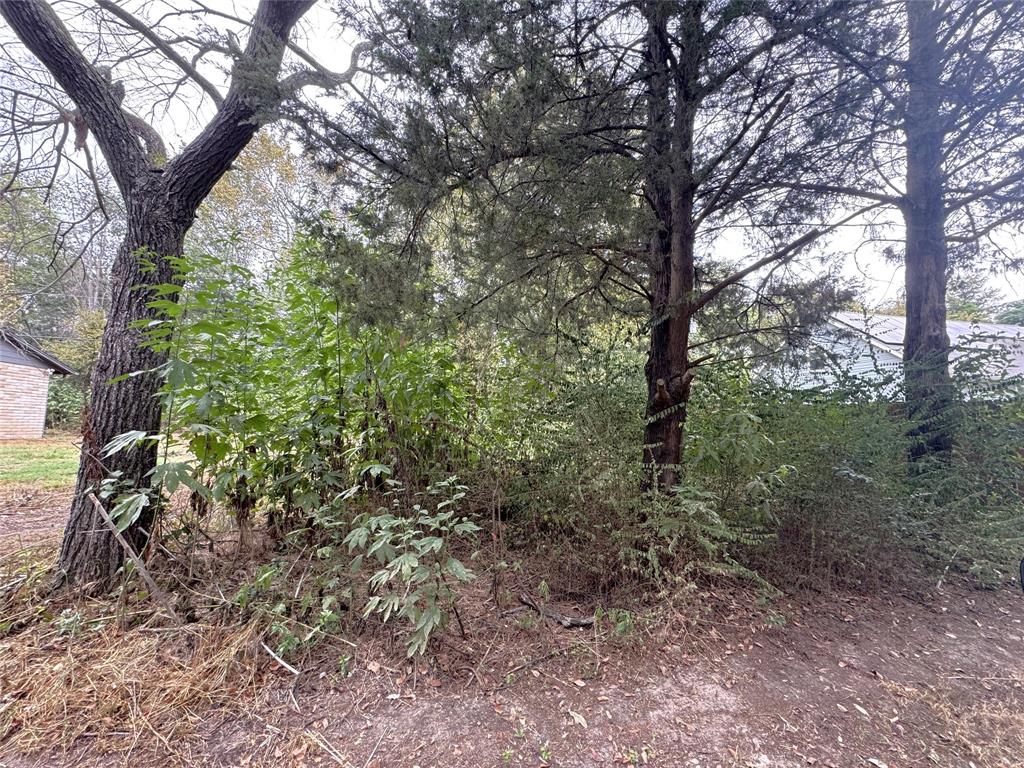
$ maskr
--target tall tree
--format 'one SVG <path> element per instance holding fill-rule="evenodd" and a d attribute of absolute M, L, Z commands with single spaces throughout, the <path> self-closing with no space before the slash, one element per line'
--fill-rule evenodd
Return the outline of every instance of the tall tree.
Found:
<path fill-rule="evenodd" d="M 915 440 L 912 451 L 914 457 L 930 452 L 944 452 L 951 448 L 953 434 L 947 420 L 953 393 L 948 363 L 950 341 L 946 329 L 946 274 L 949 266 L 945 238 L 945 203 L 943 191 L 943 129 L 940 111 L 942 103 L 941 85 L 942 61 L 937 9 L 929 2 L 906 0 L 908 48 L 906 64 L 907 92 L 903 121 L 906 140 L 906 199 L 902 208 L 906 226 L 905 275 L 907 317 L 904 345 L 905 390 L 911 421 L 922 421 L 921 440 Z"/>
<path fill-rule="evenodd" d="M 384 24 L 370 30 L 401 94 L 389 112 L 366 110 L 361 131 L 325 122 L 325 142 L 371 165 L 400 199 L 412 200 L 412 235 L 435 247 L 437 260 L 450 266 L 462 255 L 487 266 L 469 273 L 476 295 L 466 298 L 472 307 L 518 286 L 528 314 L 557 324 L 566 310 L 588 296 L 645 317 L 650 343 L 646 368 L 648 421 L 643 441 L 648 483 L 669 489 L 678 482 L 686 412 L 695 375 L 716 360 L 713 342 L 762 328 L 749 318 L 774 313 L 779 329 L 793 325 L 792 303 L 773 299 L 802 280 L 791 268 L 799 253 L 833 226 L 826 217 L 829 201 L 785 187 L 817 155 L 815 140 L 834 129 L 835 117 L 810 102 L 806 79 L 836 77 L 809 57 L 803 33 L 828 17 L 827 3 L 793 2 L 774 9 L 754 2 L 653 0 L 640 3 L 551 3 L 510 13 L 501 2 L 434 11 L 403 2 L 385 3 Z M 726 304 L 736 312 L 716 314 Z"/>
<path fill-rule="evenodd" d="M 232 58 L 230 87 L 224 94 L 199 72 L 194 61 L 212 48 L 192 40 L 199 53 L 190 60 L 175 47 L 184 37 L 172 42 L 158 34 L 155 26 L 116 3 L 99 0 L 106 21 L 144 41 L 144 50 L 160 52 L 178 79 L 171 83 L 193 82 L 214 101 L 217 111 L 195 139 L 173 158 L 156 130 L 124 106 L 125 85 L 113 79 L 113 70 L 92 64 L 54 9 L 42 0 L 1 0 L 0 14 L 20 41 L 46 69 L 74 108 L 65 107 L 48 97 L 36 97 L 54 106 L 50 124 L 73 128 L 76 145 L 83 149 L 92 135 L 125 202 L 126 230 L 112 267 L 109 316 L 93 378 L 91 398 L 75 494 L 59 558 L 60 575 L 70 584 L 108 583 L 122 565 L 123 552 L 99 520 L 85 494 L 110 475 L 128 484 L 141 485 L 156 463 L 156 446 L 152 444 L 104 457 L 103 449 L 114 436 L 130 431 L 158 432 L 160 423 L 157 370 L 165 356 L 140 345 L 139 322 L 151 319 L 150 294 L 138 286 L 172 281 L 173 271 L 167 259 L 181 254 L 184 238 L 202 201 L 263 123 L 273 118 L 284 97 L 307 85 L 330 81 L 323 70 L 298 72 L 280 79 L 283 58 L 294 25 L 313 4 L 313 0 L 262 0 L 248 23 L 249 34 L 244 50 L 223 42 L 213 50 L 228 51 Z M 130 523 L 126 537 L 135 547 L 143 546 L 152 528 L 155 511 L 151 506 Z M 30 95 L 17 90 L 11 108 L 11 125 L 18 128 L 18 101 L 27 106 Z"/>
<path fill-rule="evenodd" d="M 911 459 L 948 452 L 954 443 L 955 423 L 951 406 L 955 394 L 949 371 L 949 339 L 946 332 L 948 279 L 954 269 L 970 267 L 991 256 L 1007 267 L 1019 267 L 1020 260 L 1000 243 L 999 234 L 1024 222 L 1024 111 L 1021 107 L 1024 78 L 1024 4 L 1000 0 L 897 0 L 847 4 L 842 22 L 819 31 L 818 38 L 861 78 L 860 96 L 850 96 L 846 110 L 860 119 L 861 127 L 842 148 L 852 161 L 834 168 L 845 174 L 832 185 L 807 184 L 802 187 L 879 201 L 899 211 L 904 223 L 906 324 L 904 359 L 905 391 L 912 436 Z"/>

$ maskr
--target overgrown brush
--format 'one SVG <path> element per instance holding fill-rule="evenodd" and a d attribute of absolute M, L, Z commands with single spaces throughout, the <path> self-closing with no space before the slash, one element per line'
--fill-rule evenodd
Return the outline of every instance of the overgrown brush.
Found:
<path fill-rule="evenodd" d="M 4 682 L 0 713 L 0 743 L 7 750 L 29 753 L 72 749 L 84 735 L 95 739 L 104 752 L 142 753 L 171 765 L 194 765 L 192 747 L 198 721 L 206 711 L 217 707 L 225 715 L 243 702 L 253 702 L 270 665 L 257 656 L 264 626 L 256 620 L 237 625 L 221 626 L 192 625 L 181 633 L 121 629 L 109 616 L 107 621 L 41 624 L 10 642 L 0 641 L 0 677 Z M 64 651 L 55 662 L 54 650 Z"/>
<path fill-rule="evenodd" d="M 352 616 L 404 622 L 408 652 L 421 653 L 434 632 L 457 621 L 458 583 L 473 577 L 462 561 L 479 553 L 476 530 L 489 529 L 488 569 L 499 575 L 527 557 L 548 562 L 571 591 L 604 593 L 626 583 L 673 588 L 700 578 L 741 578 L 767 589 L 869 587 L 895 581 L 919 567 L 965 570 L 979 577 L 997 576 L 1018 541 L 1021 407 L 1011 385 L 993 400 L 964 388 L 962 444 L 945 464 L 907 469 L 907 424 L 889 398 L 890 385 L 845 381 L 827 391 L 786 392 L 741 360 L 704 365 L 693 386 L 681 482 L 669 492 L 641 492 L 643 468 L 635 440 L 643 431 L 640 337 L 619 324 L 600 325 L 552 359 L 479 327 L 442 335 L 366 318 L 353 298 L 353 285 L 324 254 L 319 238 L 301 237 L 287 263 L 266 277 L 207 258 L 180 260 L 178 281 L 155 288 L 162 318 L 146 327 L 147 341 L 170 355 L 162 371 L 166 423 L 162 435 L 126 434 L 107 450 L 131 450 L 142 441 L 159 442 L 165 455 L 146 488 L 122 488 L 114 476 L 102 490 L 122 527 L 149 505 L 165 508 L 168 496 L 185 487 L 191 499 L 183 513 L 163 519 L 162 536 L 187 550 L 201 544 L 211 509 L 227 511 L 236 521 L 238 556 L 262 558 L 263 565 L 234 601 L 244 616 L 257 608 L 269 616 L 282 655 L 334 632 Z M 269 547 L 313 552 L 317 566 L 290 597 L 277 593 L 277 561 L 262 554 Z M 344 240 L 354 252 L 371 246 Z"/>

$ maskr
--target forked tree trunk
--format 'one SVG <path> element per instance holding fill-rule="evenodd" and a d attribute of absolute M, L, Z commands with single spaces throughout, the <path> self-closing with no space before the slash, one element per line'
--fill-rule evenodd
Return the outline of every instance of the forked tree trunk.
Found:
<path fill-rule="evenodd" d="M 157 394 L 160 382 L 156 373 L 142 373 L 114 382 L 110 380 L 129 372 L 151 371 L 166 361 L 166 356 L 142 345 L 142 332 L 133 325 L 155 317 L 141 286 L 170 282 L 173 272 L 165 257 L 181 255 L 184 237 L 193 217 L 174 214 L 154 201 L 161 196 L 152 193 L 139 195 L 128 207 L 127 233 L 114 262 L 111 278 L 113 288 L 109 318 L 91 381 L 91 398 L 84 426 L 82 452 L 74 497 L 58 561 L 58 579 L 72 584 L 109 583 L 124 562 L 124 554 L 86 496 L 92 490 L 98 490 L 102 479 L 115 475 L 131 489 L 145 486 L 147 473 L 155 466 L 157 446 L 149 444 L 102 457 L 104 447 L 117 435 L 136 429 L 155 434 L 160 430 L 161 406 Z M 151 531 L 155 510 L 147 506 L 139 520 L 126 531 L 126 538 L 136 551 L 142 550 Z"/>
<path fill-rule="evenodd" d="M 954 426 L 952 416 L 953 386 L 949 371 L 949 340 L 946 329 L 947 249 L 945 235 L 944 177 L 942 164 L 944 135 L 942 127 L 940 78 L 941 52 L 938 37 L 939 12 L 929 0 L 907 0 L 909 51 L 907 72 L 908 94 L 905 122 L 907 149 L 907 178 L 906 201 L 903 207 L 906 229 L 905 275 L 906 293 L 906 326 L 904 348 L 905 393 L 911 437 L 910 457 L 915 460 L 927 455 L 948 452 L 952 446 Z"/>
<path fill-rule="evenodd" d="M 254 13 L 246 47 L 235 59 L 229 90 L 206 128 L 176 157 L 168 162 L 161 138 L 142 121 L 122 109 L 123 88 L 118 89 L 85 57 L 51 5 L 41 0 L 0 0 L 0 13 L 18 37 L 45 66 L 79 109 L 79 118 L 96 139 L 126 203 L 127 234 L 118 252 L 111 275 L 112 293 L 110 312 L 92 382 L 92 398 L 84 429 L 83 447 L 76 489 L 58 563 L 58 582 L 74 585 L 93 583 L 108 586 L 125 558 L 110 532 L 98 521 L 86 494 L 111 474 L 128 487 L 147 487 L 146 476 L 156 465 L 156 446 L 128 450 L 104 459 L 102 451 L 112 438 L 129 431 L 160 432 L 159 376 L 152 372 L 166 357 L 140 345 L 142 332 L 133 325 L 154 316 L 142 286 L 170 282 L 173 270 L 166 257 L 181 255 L 184 237 L 201 203 L 288 91 L 307 82 L 304 78 L 288 83 L 277 80 L 291 28 L 312 5 L 314 0 L 261 0 Z M 126 540 L 139 549 L 152 533 L 155 509 L 149 508 L 126 530 Z"/>

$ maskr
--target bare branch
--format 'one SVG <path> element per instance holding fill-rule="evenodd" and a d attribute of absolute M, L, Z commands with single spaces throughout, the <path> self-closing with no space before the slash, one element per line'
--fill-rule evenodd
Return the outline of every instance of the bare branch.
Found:
<path fill-rule="evenodd" d="M 162 38 L 148 25 L 116 3 L 111 0 L 96 0 L 97 5 L 118 18 L 151 43 L 190 78 L 206 92 L 218 107 L 223 103 L 223 97 L 217 88 L 205 77 L 169 43 Z"/>
<path fill-rule="evenodd" d="M 82 116 L 95 135 L 116 182 L 124 195 L 128 196 L 136 185 L 138 174 L 146 168 L 148 160 L 137 139 L 138 126 L 133 126 L 109 80 L 88 62 L 51 6 L 42 0 L 0 0 L 0 13 L 30 51 L 44 64 L 66 93 L 73 94 Z"/>

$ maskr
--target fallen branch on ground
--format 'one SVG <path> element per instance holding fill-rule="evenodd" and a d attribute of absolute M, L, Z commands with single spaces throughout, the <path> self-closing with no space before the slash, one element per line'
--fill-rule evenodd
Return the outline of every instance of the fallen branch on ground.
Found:
<path fill-rule="evenodd" d="M 519 598 L 521 603 L 537 612 L 541 616 L 553 620 L 567 628 L 581 628 L 593 626 L 595 622 L 594 617 L 586 618 L 571 617 L 554 611 L 538 604 L 523 592 Z"/>
<path fill-rule="evenodd" d="M 118 543 L 132 562 L 149 589 L 151 595 L 170 615 L 179 625 L 185 624 L 173 609 L 167 596 L 157 585 L 140 559 L 118 529 L 94 493 L 89 493 L 88 498 L 91 502 L 104 523 L 110 530 Z"/>

